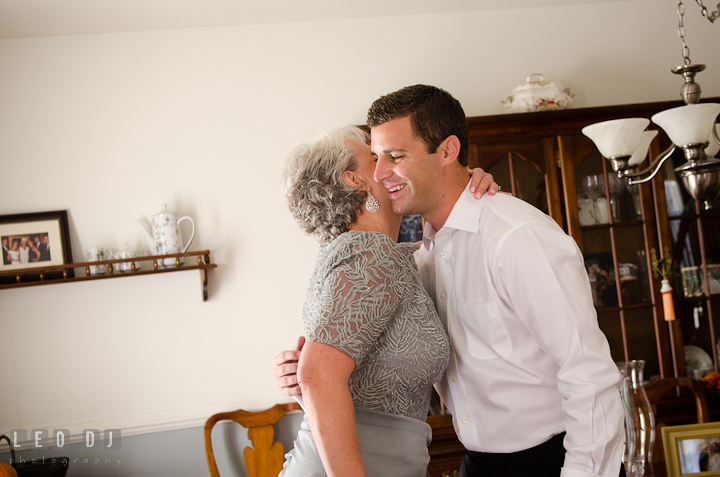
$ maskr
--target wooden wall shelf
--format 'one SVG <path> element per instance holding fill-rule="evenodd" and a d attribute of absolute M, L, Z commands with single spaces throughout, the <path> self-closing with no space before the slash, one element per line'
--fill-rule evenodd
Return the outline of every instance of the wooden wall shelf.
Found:
<path fill-rule="evenodd" d="M 202 300 L 206 301 L 208 297 L 207 288 L 208 278 L 207 269 L 217 268 L 217 264 L 211 263 L 208 250 L 204 251 L 190 252 L 157 256 L 150 256 L 90 262 L 72 263 L 47 267 L 29 268 L 0 272 L 0 290 L 14 288 L 37 286 L 93 280 L 175 272 L 190 270 L 200 270 Z M 91 267 L 103 266 L 107 266 L 108 271 L 102 274 L 91 274 Z M 162 264 L 167 258 L 175 258 L 175 266 L 167 267 Z M 131 263 L 131 271 L 120 271 L 121 263 Z M 74 269 L 81 269 L 85 275 L 78 275 Z M 139 268 L 135 268 L 136 262 L 142 262 Z M 193 259 L 180 261 L 187 257 Z"/>

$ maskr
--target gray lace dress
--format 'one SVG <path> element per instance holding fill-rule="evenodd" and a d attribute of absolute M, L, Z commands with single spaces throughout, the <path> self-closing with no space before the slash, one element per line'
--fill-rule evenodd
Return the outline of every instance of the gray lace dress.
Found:
<path fill-rule="evenodd" d="M 362 457 L 369 476 L 425 476 L 428 460 L 427 447 L 431 434 L 426 419 L 433 384 L 441 378 L 449 359 L 449 343 L 432 301 L 423 288 L 413 255 L 418 246 L 411 243 L 395 243 L 383 233 L 351 231 L 343 234 L 320 250 L 308 288 L 303 317 L 307 339 L 332 346 L 350 356 L 356 365 L 348 384 L 354 403 Z M 287 454 L 282 476 L 325 476 L 324 471 L 311 435 L 309 423 L 304 419 L 293 449 Z"/>

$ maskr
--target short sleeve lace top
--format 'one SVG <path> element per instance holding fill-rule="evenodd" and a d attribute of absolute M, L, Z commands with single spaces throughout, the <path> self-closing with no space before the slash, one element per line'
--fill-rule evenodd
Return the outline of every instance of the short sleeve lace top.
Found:
<path fill-rule="evenodd" d="M 356 365 L 348 384 L 355 405 L 361 407 L 423 420 L 427 418 L 432 386 L 441 378 L 449 359 L 449 343 L 432 301 L 423 288 L 413 254 L 419 245 L 411 243 L 395 243 L 387 235 L 377 232 L 349 231 L 320 249 L 313 274 L 309 284 L 303 314 L 304 327 L 308 340 L 330 345 L 350 356 Z"/>

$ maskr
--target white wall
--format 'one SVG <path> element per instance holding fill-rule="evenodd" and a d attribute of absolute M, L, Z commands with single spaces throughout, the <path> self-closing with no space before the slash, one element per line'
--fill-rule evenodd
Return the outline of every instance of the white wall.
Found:
<path fill-rule="evenodd" d="M 175 211 L 194 217 L 198 228 L 192 250 L 210 249 L 218 268 L 210 273 L 210 300 L 202 303 L 197 272 L 189 272 L 0 291 L 0 430 L 44 428 L 120 428 L 128 434 L 197 425 L 214 412 L 239 407 L 259 409 L 284 400 L 273 384 L 272 358 L 302 332 L 300 313 L 317 246 L 312 239 L 303 236 L 286 210 L 278 179 L 286 153 L 318 129 L 363 123 L 368 105 L 379 96 L 413 83 L 430 83 L 447 89 L 462 102 L 469 116 L 503 113 L 500 100 L 530 73 L 541 73 L 570 87 L 575 93 L 575 108 L 677 99 L 682 81 L 668 70 L 682 63 L 674 3 L 650 0 L 457 14 L 381 18 L 0 41 L 0 214 L 68 209 L 73 253 L 79 260 L 85 247 L 144 246 L 135 218 L 155 214 L 164 201 Z M 720 96 L 720 28 L 701 18 L 697 6 L 688 2 L 686 22 L 693 61 L 709 66 L 698 78 L 706 97 Z"/>

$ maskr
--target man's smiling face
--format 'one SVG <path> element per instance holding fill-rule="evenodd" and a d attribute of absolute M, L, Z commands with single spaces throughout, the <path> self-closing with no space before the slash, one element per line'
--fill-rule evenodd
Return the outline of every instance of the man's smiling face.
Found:
<path fill-rule="evenodd" d="M 428 153 L 424 142 L 414 136 L 409 116 L 388 121 L 371 129 L 371 151 L 376 160 L 375 180 L 382 183 L 388 190 L 394 213 L 402 215 L 420 214 L 425 215 L 432 212 L 442 202 L 442 194 L 436 194 L 435 187 L 441 167 L 437 153 Z"/>

